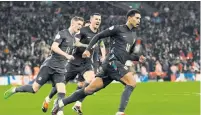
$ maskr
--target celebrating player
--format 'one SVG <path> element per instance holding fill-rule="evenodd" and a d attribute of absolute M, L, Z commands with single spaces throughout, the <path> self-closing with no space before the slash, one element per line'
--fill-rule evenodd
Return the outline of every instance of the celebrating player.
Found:
<path fill-rule="evenodd" d="M 125 25 L 121 25 L 113 26 L 105 30 L 93 37 L 93 38 L 89 45 L 83 54 L 83 57 L 90 57 L 90 51 L 93 46 L 98 40 L 102 38 L 111 37 L 113 43 L 110 49 L 111 49 L 109 54 L 105 60 L 101 67 L 102 67 L 101 71 L 97 74 L 95 80 L 94 80 L 86 87 L 75 92 L 70 96 L 66 98 L 59 100 L 58 104 L 55 105 L 52 111 L 52 115 L 56 115 L 60 108 L 61 108 L 69 104 L 78 100 L 84 98 L 88 95 L 90 95 L 97 91 L 101 90 L 101 89 L 106 87 L 108 85 L 114 80 L 120 81 L 121 83 L 125 85 L 125 89 L 123 93 L 122 94 L 121 101 L 118 112 L 117 111 L 116 115 L 125 115 L 124 112 L 125 109 L 129 100 L 131 94 L 136 86 L 136 82 L 133 77 L 133 73 L 129 71 L 127 66 L 125 64 L 126 62 L 131 60 L 132 61 L 136 60 L 142 62 L 146 59 L 142 56 L 137 56 L 132 52 L 134 43 L 137 37 L 136 34 L 136 29 L 140 24 L 141 15 L 139 11 L 133 9 L 127 12 L 127 22 Z"/>
<path fill-rule="evenodd" d="M 6 99 L 10 97 L 11 95 L 22 92 L 32 93 L 36 93 L 46 82 L 50 80 L 56 88 L 58 92 L 58 99 L 61 99 L 66 96 L 65 95 L 66 93 L 64 81 L 65 81 L 65 76 L 67 60 L 73 60 L 74 58 L 73 54 L 72 56 L 71 54 L 74 48 L 75 38 L 74 39 L 74 34 L 80 31 L 81 27 L 83 26 L 84 20 L 83 18 L 79 17 L 76 16 L 71 19 L 71 24 L 69 28 L 58 32 L 58 33 L 55 37 L 55 39 L 51 47 L 52 52 L 51 56 L 46 59 L 41 66 L 39 73 L 36 79 L 32 85 L 26 85 L 18 87 L 13 87 L 5 92 L 4 94 L 4 98 Z"/>
<path fill-rule="evenodd" d="M 78 85 L 77 89 L 81 89 L 83 86 L 83 82 L 85 82 L 85 86 L 87 86 L 95 77 L 95 75 L 91 59 L 89 58 L 82 58 L 82 55 L 92 38 L 98 33 L 98 29 L 101 23 L 101 16 L 99 13 L 95 13 L 91 15 L 90 20 L 90 25 L 82 28 L 81 29 L 79 33 L 75 35 L 76 41 L 76 45 L 75 43 L 76 48 L 74 53 L 73 54 L 73 55 L 75 59 L 70 61 L 67 66 L 66 81 L 67 83 L 69 80 L 73 80 L 78 74 L 78 82 L 80 82 Z M 57 92 L 56 88 L 53 87 L 51 92 L 44 100 L 42 109 L 45 113 L 47 111 L 50 100 Z M 81 108 L 81 104 L 84 98 L 79 100 L 78 100 L 73 107 L 73 108 L 78 114 L 82 114 Z M 105 56 L 105 52 L 102 53 L 103 56 Z M 102 49 L 103 52 L 105 49 Z"/>

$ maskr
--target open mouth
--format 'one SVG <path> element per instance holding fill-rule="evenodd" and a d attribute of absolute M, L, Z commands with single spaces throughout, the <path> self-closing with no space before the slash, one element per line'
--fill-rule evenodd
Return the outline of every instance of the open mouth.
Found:
<path fill-rule="evenodd" d="M 101 23 L 96 23 L 97 26 L 101 25 L 99 24 Z"/>

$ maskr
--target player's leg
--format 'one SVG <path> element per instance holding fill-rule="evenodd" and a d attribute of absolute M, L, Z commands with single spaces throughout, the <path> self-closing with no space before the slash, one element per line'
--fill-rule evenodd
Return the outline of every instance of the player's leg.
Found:
<path fill-rule="evenodd" d="M 123 92 L 121 97 L 121 101 L 120 103 L 118 113 L 117 111 L 116 115 L 125 115 L 124 112 L 127 105 L 129 101 L 130 95 L 131 95 L 133 91 L 136 86 L 136 82 L 133 76 L 133 72 L 129 72 L 129 71 L 128 67 L 127 67 L 119 62 L 117 61 L 113 63 L 116 64 L 116 65 L 118 69 L 117 71 L 119 72 L 119 76 L 115 76 L 117 77 L 115 79 L 121 82 L 125 85 L 125 88 Z"/>
<path fill-rule="evenodd" d="M 78 90 L 82 89 L 85 85 L 85 80 L 83 76 L 83 75 L 78 74 L 78 77 L 76 78 L 77 82 L 77 86 L 76 90 Z"/>
<path fill-rule="evenodd" d="M 53 86 L 49 95 L 48 96 L 49 99 L 52 99 L 54 96 L 55 95 L 57 94 L 57 90 L 55 86 Z"/>
<path fill-rule="evenodd" d="M 89 71 L 84 72 L 83 76 L 85 80 L 85 83 L 89 83 L 88 84 L 92 82 L 92 81 L 95 77 L 95 74 L 93 70 L 89 70 Z"/>
<path fill-rule="evenodd" d="M 92 64 L 86 64 L 83 69 L 81 73 L 83 76 L 83 80 L 85 80 L 85 84 L 84 87 L 88 86 L 89 84 L 90 83 L 94 80 L 95 76 L 95 74 L 94 69 Z M 100 76 L 102 76 L 103 73 L 104 75 L 104 72 L 103 72 L 99 74 L 101 75 Z"/>
<path fill-rule="evenodd" d="M 65 79 L 64 83 L 67 84 L 70 80 L 72 80 L 76 78 L 76 76 L 79 72 L 78 69 L 79 71 L 79 66 L 73 65 L 75 64 L 68 63 L 67 68 L 67 73 L 65 75 Z M 62 81 L 64 80 L 61 79 L 62 77 L 59 78 L 55 77 L 54 78 L 58 79 L 53 82 L 57 83 L 56 87 L 57 85 L 58 96 L 58 100 L 62 100 L 60 99 L 64 98 L 65 95 L 62 94 L 64 94 L 66 90 L 65 89 L 65 85 L 64 88 L 62 83 L 63 83 Z M 62 107 L 60 110 L 60 113 L 62 113 Z M 54 105 L 54 106 L 57 105 L 57 101 Z"/>
<path fill-rule="evenodd" d="M 57 92 L 56 86 L 54 85 L 53 85 L 51 91 L 49 95 L 47 96 L 46 97 L 43 102 L 42 106 L 42 110 L 43 112 L 47 112 L 49 106 L 49 102 L 50 104 L 52 97 L 53 99 L 54 94 L 55 96 Z"/>
<path fill-rule="evenodd" d="M 109 64 L 106 64 L 102 67 L 106 69 L 103 70 L 102 68 L 102 70 L 97 76 L 99 77 L 97 77 L 86 87 L 76 91 L 71 95 L 70 96 L 59 101 L 59 104 L 53 108 L 52 113 L 52 115 L 56 115 L 59 109 L 67 105 L 68 104 L 72 103 L 80 99 L 84 98 L 88 95 L 90 95 L 97 91 L 98 91 L 103 88 L 105 87 L 113 81 L 110 78 L 106 77 L 107 69 L 107 65 Z"/>
<path fill-rule="evenodd" d="M 82 89 L 85 85 L 85 83 L 84 78 L 81 76 L 79 76 L 77 82 L 77 86 L 76 90 L 78 90 Z M 79 79 L 83 79 L 82 81 Z M 83 78 L 81 78 L 81 77 L 82 77 Z"/>
<path fill-rule="evenodd" d="M 58 104 L 58 101 L 64 98 L 66 93 L 65 86 L 65 84 L 63 83 L 56 83 L 56 87 L 58 92 L 57 97 L 57 101 L 56 99 L 54 105 Z M 60 108 L 57 114 L 58 115 L 63 115 L 63 108 Z"/>
<path fill-rule="evenodd" d="M 47 96 L 46 97 L 43 102 L 42 106 L 42 110 L 43 112 L 47 112 L 49 105 L 50 102 L 53 97 L 53 96 L 57 94 L 57 89 L 55 85 L 56 84 L 51 85 L 53 86 L 51 91 L 49 95 Z M 74 68 L 73 65 L 69 63 L 67 66 L 67 68 L 66 68 L 68 72 L 66 72 L 65 77 L 65 83 L 66 85 L 68 81 L 74 79 L 77 74 L 78 73 L 74 70 L 75 66 Z"/>
<path fill-rule="evenodd" d="M 81 74 L 78 78 L 78 80 L 84 82 L 84 87 L 88 86 L 91 81 L 95 78 L 95 74 L 93 70 L 93 66 L 90 64 L 86 64 L 80 67 L 80 72 Z M 77 106 L 77 108 L 81 108 L 81 104 L 84 99 L 85 98 L 81 99 L 76 102 L 74 107 Z M 79 87 L 80 89 L 83 87 Z"/>
<path fill-rule="evenodd" d="M 84 87 L 88 86 L 91 81 L 95 78 L 95 74 L 93 68 L 93 67 L 90 63 L 86 63 L 88 64 L 85 64 L 80 67 L 80 71 L 81 75 L 77 78 L 80 78 L 77 80 L 81 81 L 85 81 Z M 77 101 L 76 102 L 72 109 L 76 111 L 78 114 L 82 114 L 82 110 L 81 109 L 82 101 L 85 99 L 83 98 Z"/>
<path fill-rule="evenodd" d="M 74 111 L 78 113 L 78 115 L 82 115 L 82 109 L 81 111 L 82 102 L 84 99 L 84 98 L 77 101 L 76 102 L 72 108 Z M 78 83 L 77 84 L 77 89 L 75 90 L 79 90 L 82 89 L 85 85 L 85 80 L 82 75 L 79 74 L 77 78 Z"/>
<path fill-rule="evenodd" d="M 37 74 L 37 78 L 36 79 L 32 85 L 26 85 L 17 87 L 13 87 L 5 92 L 4 94 L 4 98 L 6 99 L 13 95 L 13 94 L 22 92 L 29 93 L 35 93 L 39 90 L 42 85 L 43 85 L 48 81 L 49 75 L 48 70 L 49 72 L 49 67 L 45 66 L 43 66 L 40 70 L 38 76 Z"/>
<path fill-rule="evenodd" d="M 53 108 L 52 112 L 53 114 L 51 115 L 56 115 L 59 109 L 67 105 L 68 104 L 72 103 L 80 99 L 84 98 L 88 95 L 94 94 L 93 93 L 98 91 L 106 86 L 111 83 L 112 80 L 110 80 L 106 82 L 105 82 L 103 78 L 97 77 L 88 85 L 88 86 L 84 88 L 74 92 L 72 95 L 59 101 L 59 104 Z"/>
<path fill-rule="evenodd" d="M 66 105 L 70 103 L 75 102 L 75 101 L 81 99 L 79 98 L 83 98 L 87 96 L 87 95 L 91 95 L 95 92 L 96 92 L 105 87 L 110 83 L 111 83 L 112 80 L 105 82 L 103 78 L 99 77 L 96 77 L 88 86 L 75 92 L 70 96 L 69 97 L 62 100 L 63 104 Z"/>
<path fill-rule="evenodd" d="M 54 85 L 55 84 L 56 84 L 56 88 L 58 93 L 57 94 L 57 99 L 54 105 L 58 104 L 58 101 L 64 98 L 66 93 L 66 89 L 65 84 L 66 84 L 65 77 L 65 73 L 59 73 L 55 72 L 52 77 Z M 63 108 L 60 108 L 58 114 L 59 115 L 63 115 Z"/>
<path fill-rule="evenodd" d="M 136 82 L 133 76 L 133 73 L 131 72 L 129 72 L 121 78 L 121 82 L 126 85 L 125 86 L 125 87 L 121 97 L 121 100 L 118 111 L 116 115 L 126 115 L 124 114 L 125 108 L 126 108 L 129 101 L 129 99 L 132 93 L 136 86 Z"/>
<path fill-rule="evenodd" d="M 54 96 L 55 95 L 57 94 L 57 89 L 54 83 L 52 83 L 52 88 L 48 96 L 46 96 L 43 102 L 42 106 L 42 110 L 43 112 L 47 112 L 49 105 L 49 104 L 51 101 L 51 100 Z M 67 84 L 67 82 L 64 83 Z"/>

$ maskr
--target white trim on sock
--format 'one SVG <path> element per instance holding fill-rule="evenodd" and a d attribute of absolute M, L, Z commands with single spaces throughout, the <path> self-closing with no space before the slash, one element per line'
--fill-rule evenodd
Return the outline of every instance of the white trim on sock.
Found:
<path fill-rule="evenodd" d="M 76 101 L 75 105 L 78 106 L 80 106 L 81 108 L 82 102 L 78 101 Z"/>
<path fill-rule="evenodd" d="M 64 115 L 63 111 L 58 111 L 57 115 Z"/>
<path fill-rule="evenodd" d="M 50 101 L 51 103 L 51 100 L 48 95 L 45 99 L 45 101 L 49 103 Z"/>
<path fill-rule="evenodd" d="M 125 113 L 123 112 L 117 112 L 116 115 L 123 115 Z"/>
<path fill-rule="evenodd" d="M 63 101 L 61 100 L 58 101 L 59 107 L 63 107 L 64 105 Z"/>
<path fill-rule="evenodd" d="M 12 90 L 12 92 L 14 92 L 15 94 L 16 90 L 16 88 L 15 86 Z"/>

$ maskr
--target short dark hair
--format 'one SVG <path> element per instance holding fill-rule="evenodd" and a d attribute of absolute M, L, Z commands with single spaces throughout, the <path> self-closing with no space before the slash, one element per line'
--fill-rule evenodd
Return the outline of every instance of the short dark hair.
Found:
<path fill-rule="evenodd" d="M 95 15 L 101 16 L 101 14 L 99 13 L 94 13 L 89 16 L 92 17 Z"/>
<path fill-rule="evenodd" d="M 85 23 L 90 23 L 90 20 L 86 20 Z"/>
<path fill-rule="evenodd" d="M 137 14 L 141 14 L 139 10 L 133 9 L 132 9 L 128 11 L 126 15 L 127 19 L 129 16 L 134 16 L 137 12 Z"/>

